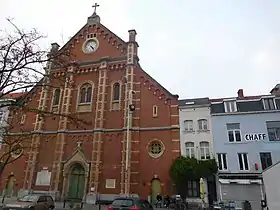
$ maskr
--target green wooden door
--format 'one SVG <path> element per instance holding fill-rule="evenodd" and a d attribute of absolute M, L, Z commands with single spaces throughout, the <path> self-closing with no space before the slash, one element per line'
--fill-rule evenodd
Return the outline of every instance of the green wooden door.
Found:
<path fill-rule="evenodd" d="M 153 181 L 152 179 L 151 186 L 152 196 L 152 200 L 153 202 L 156 201 L 156 198 L 158 194 L 162 194 L 161 193 L 162 188 L 161 190 L 161 184 L 159 179 L 154 179 Z"/>
<path fill-rule="evenodd" d="M 78 164 L 74 166 L 71 172 L 69 179 L 69 185 L 68 198 L 71 199 L 82 199 L 84 194 L 85 180 L 85 172 L 82 166 Z"/>

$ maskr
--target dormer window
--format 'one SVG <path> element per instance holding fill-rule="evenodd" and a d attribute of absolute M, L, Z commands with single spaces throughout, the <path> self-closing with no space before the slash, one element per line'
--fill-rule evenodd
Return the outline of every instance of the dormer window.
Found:
<path fill-rule="evenodd" d="M 274 98 L 266 98 L 262 99 L 263 101 L 263 105 L 265 110 L 275 110 L 276 108 L 276 106 Z"/>
<path fill-rule="evenodd" d="M 225 112 L 229 113 L 230 112 L 236 112 L 237 110 L 237 108 L 236 101 L 232 100 L 228 101 L 224 101 L 224 104 Z"/>

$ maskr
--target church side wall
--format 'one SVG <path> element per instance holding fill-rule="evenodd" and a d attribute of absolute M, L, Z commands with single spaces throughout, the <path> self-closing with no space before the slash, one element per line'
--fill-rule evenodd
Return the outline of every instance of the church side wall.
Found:
<path fill-rule="evenodd" d="M 14 193 L 23 188 L 24 180 L 24 175 L 27 164 L 28 156 L 29 151 L 26 149 L 21 157 L 5 166 L 5 168 L 1 176 L 0 183 L 0 188 L 1 190 L 5 189 L 9 177 L 13 177 L 13 188 Z M 9 115 L 9 119 L 8 119 L 10 127 L 9 128 L 11 133 L 15 133 L 29 132 L 34 130 L 34 124 L 36 116 L 36 113 L 32 112 L 24 113 L 23 110 L 11 108 Z M 27 98 L 27 103 L 28 107 L 36 107 L 38 103 L 40 96 L 41 90 L 42 89 L 38 88 L 31 91 Z M 23 137 L 16 136 L 10 137 L 12 141 L 6 139 L 5 141 L 19 143 L 23 144 L 27 148 L 31 141 L 32 135 L 28 135 Z M 0 151 L 0 155 L 7 153 L 7 146 L 3 145 Z M 22 117 L 25 113 L 26 114 L 24 123 L 21 122 Z"/>

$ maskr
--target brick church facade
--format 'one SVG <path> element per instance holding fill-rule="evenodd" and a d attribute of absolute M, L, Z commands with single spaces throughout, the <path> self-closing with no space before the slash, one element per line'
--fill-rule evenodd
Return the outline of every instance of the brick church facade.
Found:
<path fill-rule="evenodd" d="M 122 193 L 135 194 L 145 197 L 158 192 L 162 193 L 172 193 L 173 187 L 169 174 L 169 169 L 173 160 L 180 155 L 178 100 L 178 96 L 170 93 L 142 69 L 138 61 L 138 44 L 136 40 L 136 31 L 131 29 L 128 33 L 129 38 L 127 42 L 124 41 L 100 23 L 100 17 L 94 12 L 82 29 L 64 46 L 60 50 L 70 47 L 75 55 L 76 65 L 68 69 L 68 80 L 62 88 L 37 87 L 28 93 L 28 102 L 31 106 L 40 108 L 49 112 L 60 113 L 60 115 L 44 116 L 32 113 L 17 113 L 17 116 L 25 117 L 11 132 L 15 134 L 23 132 L 33 132 L 30 136 L 31 148 L 25 151 L 19 159 L 6 167 L 2 175 L 1 188 L 11 187 L 13 192 L 21 190 L 33 190 L 53 192 L 60 196 L 81 198 L 90 192 L 105 194 L 118 194 Z M 91 123 L 79 126 L 63 115 L 72 114 Z M 49 69 L 55 77 L 65 73 L 60 69 Z M 58 50 L 59 46 L 52 43 L 52 50 Z M 52 68 L 50 63 L 47 68 Z"/>

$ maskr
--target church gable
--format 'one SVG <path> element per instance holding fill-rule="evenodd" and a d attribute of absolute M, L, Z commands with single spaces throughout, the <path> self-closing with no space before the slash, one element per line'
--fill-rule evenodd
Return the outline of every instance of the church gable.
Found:
<path fill-rule="evenodd" d="M 151 92 L 152 92 L 153 96 L 159 100 L 164 102 L 166 104 L 170 104 L 170 102 L 175 101 L 177 105 L 177 101 L 179 97 L 178 95 L 175 95 L 171 93 L 166 89 L 157 81 L 153 78 L 146 72 L 141 68 L 140 67 L 138 68 L 139 72 L 139 79 L 141 83 L 145 88 Z"/>
<path fill-rule="evenodd" d="M 120 38 L 100 23 L 100 19 L 98 15 L 94 12 L 92 16 L 88 17 L 88 21 L 86 25 L 75 35 L 69 40 L 61 50 L 67 49 L 70 50 L 74 60 L 82 63 L 89 61 L 98 61 L 105 57 L 112 58 L 110 59 L 119 58 L 125 58 L 127 49 L 127 43 Z"/>

